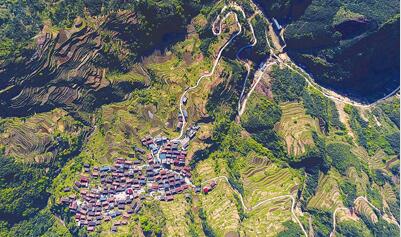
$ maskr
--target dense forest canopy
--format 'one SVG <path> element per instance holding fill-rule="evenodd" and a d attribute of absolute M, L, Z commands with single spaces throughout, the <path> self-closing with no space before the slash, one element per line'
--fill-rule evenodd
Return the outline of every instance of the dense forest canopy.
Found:
<path fill-rule="evenodd" d="M 0 236 L 126 236 L 136 234 L 143 236 L 301 236 L 311 232 L 316 236 L 399 236 L 400 120 L 399 80 L 399 0 L 274 0 L 268 1 L 152 0 L 4 0 L 0 2 Z"/>

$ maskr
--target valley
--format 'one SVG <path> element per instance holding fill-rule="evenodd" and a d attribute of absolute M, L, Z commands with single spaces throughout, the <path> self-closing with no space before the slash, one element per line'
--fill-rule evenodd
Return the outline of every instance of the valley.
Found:
<path fill-rule="evenodd" d="M 10 70 L 13 64 L 0 67 L 0 75 L 8 75 L 0 91 L 0 145 L 1 162 L 0 181 L 0 235 L 9 236 L 350 236 L 394 236 L 399 230 L 399 87 L 374 101 L 345 96 L 322 85 L 292 58 L 293 54 L 287 53 L 286 26 L 278 29 L 275 13 L 252 1 L 205 1 L 204 6 L 179 3 L 153 3 L 148 6 L 175 12 L 168 16 L 175 20 L 176 11 L 189 11 L 188 15 L 182 14 L 188 23 L 178 30 L 182 35 L 164 48 L 134 49 L 129 46 L 138 44 L 138 39 L 125 38 L 131 30 L 147 32 L 138 22 L 147 23 L 148 12 L 133 14 L 121 9 L 101 17 L 76 18 L 71 29 L 50 34 L 44 28 L 37 39 L 38 51 L 31 60 L 39 59 L 37 66 L 27 61 L 20 75 Z M 105 39 L 111 35 L 119 39 L 106 47 Z M 35 184 L 31 195 L 27 179 Z M 124 31 L 114 24 L 127 24 Z M 133 60 L 132 51 L 142 56 Z M 102 22 L 96 28 L 92 25 L 97 21 Z M 160 25 L 149 25 L 159 30 Z M 56 55 L 67 55 L 67 60 Z"/>

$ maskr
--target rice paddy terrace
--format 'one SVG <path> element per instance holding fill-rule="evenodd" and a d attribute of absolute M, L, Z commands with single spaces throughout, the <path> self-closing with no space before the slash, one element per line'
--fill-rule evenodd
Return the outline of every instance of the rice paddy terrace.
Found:
<path fill-rule="evenodd" d="M 47 183 L 40 189 L 45 197 L 39 206 L 22 205 L 20 215 L 13 215 L 5 208 L 10 202 L 9 195 L 0 195 L 0 213 L 8 216 L 11 221 L 1 218 L 0 236 L 52 236 L 122 236 L 345 236 L 356 232 L 369 236 L 392 236 L 399 231 L 399 141 L 394 134 L 399 134 L 399 97 L 395 96 L 365 107 L 343 98 L 333 99 L 328 89 L 323 89 L 285 53 L 284 26 L 264 13 L 251 1 L 217 1 L 210 4 L 191 17 L 181 34 L 167 46 L 146 53 L 121 71 L 97 64 L 107 49 L 121 60 L 129 62 L 130 54 L 125 32 L 114 27 L 122 23 L 128 30 L 142 20 L 122 9 L 110 18 L 77 19 L 69 30 L 46 28 L 36 39 L 38 46 L 37 63 L 24 74 L 12 77 L 0 91 L 0 106 L 12 108 L 14 114 L 0 119 L 0 151 L 5 168 L 11 167 L 4 159 L 8 158 L 26 170 L 32 165 L 42 176 L 29 176 Z M 10 183 L 20 181 L 17 173 L 0 177 L 0 191 L 15 194 L 19 201 L 28 195 Z M 33 84 L 49 71 L 53 72 L 44 86 Z M 111 36 L 118 37 L 115 44 L 105 44 L 104 39 Z M 288 90 L 288 95 L 272 89 L 272 85 Z M 247 106 L 240 107 L 244 96 L 250 99 Z M 5 100 L 5 95 L 13 95 L 11 100 Z M 14 88 L 11 81 L 20 81 Z M 12 117 L 19 113 L 27 117 Z M 285 75 L 286 68 L 292 72 Z"/>
<path fill-rule="evenodd" d="M 312 136 L 312 132 L 319 132 L 319 124 L 317 120 L 306 114 L 302 104 L 296 103 L 282 103 L 281 106 L 282 114 L 280 122 L 277 126 L 277 129 L 285 141 L 287 148 L 287 152 L 292 155 L 297 156 L 304 154 L 307 150 L 311 148 L 315 145 Z"/>
<path fill-rule="evenodd" d="M 286 194 L 294 194 L 298 190 L 298 186 L 301 182 L 301 178 L 297 172 L 293 169 L 280 167 L 273 163 L 270 163 L 267 158 L 253 158 L 248 167 L 244 169 L 242 174 L 244 187 L 245 201 L 248 206 L 253 206 L 262 200 Z"/>
<path fill-rule="evenodd" d="M 253 211 L 249 212 L 248 217 L 242 224 L 241 233 L 247 236 L 275 236 L 286 228 L 282 225 L 276 223 L 283 223 L 286 221 L 291 220 L 292 217 L 291 212 L 291 203 L 290 199 L 285 199 L 272 202 L 271 204 L 267 204 Z"/>
<path fill-rule="evenodd" d="M 77 138 L 85 132 L 86 128 L 77 122 L 63 110 L 59 109 L 50 112 L 36 115 L 31 117 L 26 120 L 16 119 L 9 119 L 4 121 L 3 125 L 5 129 L 1 135 L 0 140 L 0 146 L 4 148 L 4 154 L 8 156 L 12 156 L 23 162 L 30 163 L 51 163 L 60 153 L 77 144 Z"/>
<path fill-rule="evenodd" d="M 323 210 L 333 210 L 337 207 L 341 206 L 342 205 L 342 201 L 340 195 L 340 190 L 336 181 L 335 177 L 332 177 L 336 174 L 322 175 L 319 180 L 319 186 L 314 197 L 312 197 L 308 203 L 308 207 Z"/>

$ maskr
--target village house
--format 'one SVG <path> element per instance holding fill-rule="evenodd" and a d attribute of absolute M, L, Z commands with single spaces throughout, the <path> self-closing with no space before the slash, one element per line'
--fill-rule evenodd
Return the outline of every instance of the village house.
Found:
<path fill-rule="evenodd" d="M 93 167 L 92 172 L 89 164 L 84 164 L 84 172 L 89 175 L 80 175 L 79 180 L 74 183 L 73 190 L 81 195 L 78 201 L 74 195 L 61 198 L 60 202 L 68 206 L 71 212 L 75 214 L 75 219 L 78 225 L 85 226 L 90 231 L 94 231 L 96 226 L 100 225 L 102 221 L 109 222 L 122 215 L 123 221 L 113 223 L 113 227 L 127 224 L 127 220 L 130 216 L 139 212 L 141 208 L 141 201 L 148 197 L 156 198 L 162 201 L 174 201 L 174 195 L 182 193 L 190 187 L 185 180 L 186 177 L 190 177 L 191 168 L 185 165 L 187 152 L 182 149 L 179 142 L 175 142 L 170 141 L 165 137 L 160 136 L 153 138 L 148 136 L 142 140 L 142 144 L 148 148 L 154 153 L 160 149 L 160 154 L 161 164 L 153 157 L 151 153 L 147 154 L 147 164 L 141 166 L 141 160 L 133 160 L 120 157 L 115 159 L 113 164 L 109 166 Z M 63 190 L 67 193 L 72 190 L 68 187 Z"/>

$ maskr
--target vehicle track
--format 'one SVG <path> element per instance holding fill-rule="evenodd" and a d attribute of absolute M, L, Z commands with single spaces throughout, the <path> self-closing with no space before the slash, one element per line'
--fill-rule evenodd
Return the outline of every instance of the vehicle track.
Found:
<path fill-rule="evenodd" d="M 266 33 L 266 40 L 270 50 L 270 57 L 262 69 L 257 79 L 244 99 L 243 99 L 250 72 L 250 65 L 239 57 L 240 53 L 245 49 L 253 47 L 257 44 L 257 41 L 252 24 L 248 19 L 248 23 L 252 32 L 253 42 L 239 49 L 236 55 L 236 58 L 243 63 L 247 69 L 247 74 L 244 81 L 238 104 L 238 115 L 241 116 L 245 110 L 247 101 L 261 79 L 266 69 L 273 64 L 280 63 L 301 76 L 307 81 L 308 85 L 320 91 L 325 97 L 358 107 L 369 108 L 394 95 L 399 91 L 399 87 L 380 99 L 370 104 L 363 104 L 346 97 L 337 94 L 316 84 L 310 75 L 303 69 L 291 61 L 291 65 L 285 62 L 278 56 L 274 53 Z M 220 49 L 214 62 L 211 71 L 199 77 L 195 85 L 188 88 L 184 91 L 180 98 L 179 109 L 183 119 L 179 136 L 171 141 L 180 141 L 184 134 L 187 121 L 184 116 L 184 108 L 183 99 L 189 92 L 197 88 L 203 79 L 212 76 L 221 58 L 223 50 L 238 36 L 242 33 L 242 26 L 238 19 L 237 13 L 231 10 L 220 20 L 221 16 L 228 7 L 232 7 L 241 12 L 245 19 L 247 19 L 244 12 L 241 7 L 235 4 L 224 6 L 221 11 L 212 24 L 212 31 L 215 36 L 219 36 L 222 32 L 222 24 L 229 16 L 233 14 L 239 29 Z M 227 176 L 219 176 L 203 182 L 202 184 L 213 180 L 222 179 L 226 180 L 235 193 L 239 195 L 242 206 L 245 210 L 250 211 L 255 209 L 268 202 L 279 199 L 290 198 L 292 202 L 291 209 L 292 215 L 302 230 L 305 236 L 309 236 L 308 235 L 302 224 L 295 214 L 295 207 L 296 199 L 291 195 L 283 195 L 264 200 L 249 208 L 244 203 L 243 197 L 229 182 Z M 333 214 L 333 230 L 331 236 L 335 231 L 336 222 L 335 217 L 337 211 L 345 208 L 337 208 Z M 357 198 L 354 202 L 362 198 L 378 211 L 367 199 L 361 196 Z M 259 9 L 253 9 L 267 19 Z M 216 30 L 217 21 L 220 27 Z M 271 61 L 274 57 L 275 61 Z"/>
<path fill-rule="evenodd" d="M 239 49 L 236 55 L 236 58 L 246 66 L 247 72 L 246 77 L 245 77 L 241 93 L 239 98 L 238 105 L 238 113 L 240 117 L 242 113 L 243 113 L 242 106 L 243 106 L 242 101 L 245 91 L 247 82 L 250 74 L 251 68 L 250 64 L 247 62 L 241 59 L 239 55 L 245 50 L 245 49 L 254 47 L 257 43 L 258 42 L 256 37 L 252 23 L 246 17 L 242 9 L 240 8 L 241 11 L 245 19 L 246 18 L 247 20 L 247 22 L 250 28 L 252 35 L 252 43 L 246 45 Z"/>
<path fill-rule="evenodd" d="M 332 216 L 333 224 L 333 228 L 331 234 L 330 232 L 330 237 L 333 237 L 335 235 L 336 229 L 336 215 L 337 211 L 342 210 L 349 210 L 348 208 L 340 207 L 337 207 L 333 213 L 333 218 Z M 382 215 L 382 211 L 381 211 L 369 201 L 366 197 L 362 196 L 358 196 L 354 201 L 354 205 L 360 199 L 364 200 L 364 201 L 381 215 Z M 398 222 L 397 221 L 396 224 L 399 228 L 400 226 Z"/>
<path fill-rule="evenodd" d="M 283 195 L 263 200 L 259 202 L 252 207 L 249 207 L 249 208 L 245 205 L 244 200 L 242 194 L 231 185 L 227 177 L 225 176 L 219 176 L 202 182 L 201 185 L 204 184 L 208 183 L 212 181 L 215 181 L 219 179 L 223 179 L 228 183 L 231 188 L 240 198 L 241 204 L 245 211 L 251 211 L 256 209 L 262 205 L 271 201 L 283 199 L 290 198 L 292 202 L 291 207 L 291 212 L 293 217 L 296 221 L 302 230 L 305 236 L 308 237 L 308 235 L 302 224 L 298 218 L 295 213 L 295 207 L 296 201 L 293 195 Z"/>
<path fill-rule="evenodd" d="M 379 99 L 374 102 L 365 104 L 354 100 L 348 97 L 339 94 L 333 91 L 323 87 L 319 85 L 313 80 L 312 76 L 303 69 L 291 61 L 296 69 L 291 66 L 282 60 L 271 50 L 270 51 L 276 60 L 284 65 L 304 78 L 310 86 L 319 91 L 327 98 L 357 107 L 365 108 L 369 108 L 374 106 L 395 95 L 400 91 L 400 85 L 395 89 L 386 95 Z M 265 19 L 269 22 L 267 17 L 264 14 L 262 10 L 260 10 L 258 5 L 251 0 L 250 2 L 252 7 L 254 11 L 260 14 Z M 283 51 L 286 46 L 284 35 L 280 35 L 281 38 L 285 44 L 285 45 L 281 47 Z M 266 38 L 269 43 L 267 36 Z M 298 72 L 301 71 L 302 73 Z"/>
<path fill-rule="evenodd" d="M 222 29 L 222 23 L 232 14 L 234 14 L 239 31 L 232 36 L 224 45 L 220 50 L 215 60 L 212 68 L 210 72 L 201 76 L 197 81 L 195 85 L 191 87 L 187 88 L 181 96 L 179 105 L 180 113 L 183 118 L 183 124 L 180 131 L 180 135 L 172 141 L 181 141 L 182 136 L 184 135 L 185 127 L 187 122 L 184 116 L 183 109 L 183 99 L 190 91 L 195 89 L 199 86 L 202 79 L 212 76 L 220 60 L 222 53 L 227 46 L 238 36 L 242 33 L 242 26 L 239 21 L 237 13 L 233 11 L 228 12 L 221 20 L 220 17 L 228 7 L 227 5 L 222 8 L 221 13 L 217 16 L 212 25 L 212 31 L 215 36 L 221 35 Z M 295 198 L 291 195 L 285 195 L 279 196 L 264 200 L 258 203 L 254 206 L 249 208 L 245 205 L 242 195 L 234 188 L 230 184 L 226 176 L 221 176 L 209 180 L 202 183 L 208 182 L 222 178 L 225 179 L 232 189 L 239 195 L 243 208 L 248 211 L 252 210 L 259 207 L 265 203 L 276 200 L 286 198 L 290 198 L 292 202 L 291 208 L 291 212 L 294 218 L 300 226 L 305 235 L 308 236 L 302 224 L 296 216 L 294 211 L 296 202 Z M 250 26 L 253 38 L 253 42 L 243 47 L 237 52 L 236 57 L 247 66 L 247 75 L 244 81 L 243 87 L 240 98 L 238 106 L 239 111 L 241 111 L 241 98 L 244 94 L 246 85 L 250 72 L 250 65 L 246 62 L 242 61 L 239 57 L 240 53 L 247 48 L 255 46 L 257 42 L 256 36 L 255 36 L 252 24 L 248 21 Z M 246 19 L 245 13 L 240 6 L 234 4 L 229 6 L 240 11 L 245 19 Z M 245 100 L 245 105 L 247 99 L 252 92 L 255 88 L 258 81 L 260 81 L 263 74 L 263 71 L 257 80 L 257 81 L 251 89 L 250 92 Z M 216 25 L 219 21 L 219 27 L 216 31 Z M 264 68 L 268 68 L 267 64 Z M 190 185 L 194 186 L 191 182 Z"/>
<path fill-rule="evenodd" d="M 260 70 L 259 75 L 255 82 L 253 84 L 250 90 L 247 95 L 243 101 L 241 108 L 238 113 L 239 117 L 245 112 L 247 102 L 250 97 L 258 84 L 261 80 L 265 72 L 268 68 L 269 67 L 277 63 L 275 62 L 270 62 L 270 59 L 269 59 L 262 70 Z"/>
<path fill-rule="evenodd" d="M 239 28 L 239 31 L 237 32 L 232 36 L 230 38 L 223 46 L 219 51 L 219 52 L 215 60 L 211 70 L 210 72 L 201 76 L 197 81 L 195 85 L 188 88 L 184 91 L 180 98 L 179 106 L 180 114 L 181 114 L 183 119 L 180 134 L 177 138 L 173 139 L 173 141 L 180 141 L 184 134 L 185 128 L 187 122 L 185 117 L 183 116 L 184 114 L 183 110 L 184 110 L 183 100 L 186 95 L 191 91 L 195 89 L 199 86 L 201 81 L 205 78 L 210 77 L 213 75 L 216 68 L 221 58 L 222 53 L 227 46 L 238 36 L 242 33 L 242 26 L 239 21 L 238 18 L 237 14 L 233 11 L 229 11 L 221 20 L 220 19 L 220 14 L 213 23 L 212 27 L 212 31 L 215 36 L 217 36 L 221 34 L 222 30 L 222 22 L 228 17 L 232 14 L 236 17 L 235 18 L 237 24 Z M 218 20 L 219 22 L 219 19 L 220 21 L 219 29 L 217 32 L 215 29 L 215 25 Z M 222 9 L 221 14 L 227 9 L 227 5 Z"/>

